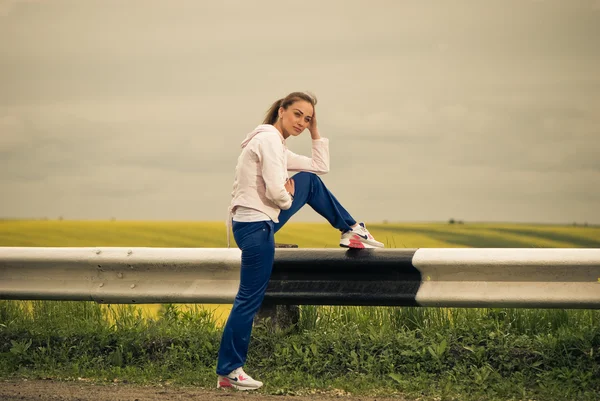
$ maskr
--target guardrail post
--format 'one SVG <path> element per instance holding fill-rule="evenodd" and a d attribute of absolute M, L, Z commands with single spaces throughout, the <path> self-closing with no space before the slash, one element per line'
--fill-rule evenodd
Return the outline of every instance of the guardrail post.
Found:
<path fill-rule="evenodd" d="M 255 318 L 255 323 L 262 323 L 268 318 L 271 320 L 272 327 L 284 330 L 293 327 L 298 323 L 300 315 L 299 305 L 278 305 L 268 301 L 264 301 Z M 275 248 L 298 248 L 298 245 L 294 244 L 282 244 L 276 243 Z"/>

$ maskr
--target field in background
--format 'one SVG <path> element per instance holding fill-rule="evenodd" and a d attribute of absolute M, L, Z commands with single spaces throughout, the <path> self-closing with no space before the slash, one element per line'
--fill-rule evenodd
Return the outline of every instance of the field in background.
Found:
<path fill-rule="evenodd" d="M 141 247 L 226 247 L 226 233 L 225 224 L 221 222 L 177 222 L 99 221 L 34 221 L 0 220 L 0 246 L 90 247 L 94 246 Z M 397 248 L 442 247 L 586 247 L 595 248 L 600 247 L 600 226 L 545 225 L 482 223 L 464 224 L 430 223 L 412 224 L 368 224 L 369 230 L 388 247 Z M 276 236 L 276 242 L 297 244 L 301 247 L 338 248 L 339 233 L 325 223 L 288 223 Z"/>
<path fill-rule="evenodd" d="M 223 222 L 176 222 L 94 221 L 6 220 L 0 222 L 0 246 L 87 247 L 226 247 L 226 228 Z M 600 248 L 600 226 L 571 226 L 480 223 L 474 224 L 420 223 L 406 224 L 369 224 L 368 227 L 375 237 L 391 248 L 474 247 L 509 248 L 544 248 L 579 247 Z M 325 223 L 288 223 L 276 236 L 276 242 L 297 244 L 301 248 L 338 248 L 339 233 Z M 226 305 L 202 305 L 207 309 L 214 311 L 219 322 L 223 322 L 228 316 L 231 306 Z M 155 317 L 162 305 L 144 305 L 144 314 Z M 232 236 L 232 246 L 236 246 Z"/>

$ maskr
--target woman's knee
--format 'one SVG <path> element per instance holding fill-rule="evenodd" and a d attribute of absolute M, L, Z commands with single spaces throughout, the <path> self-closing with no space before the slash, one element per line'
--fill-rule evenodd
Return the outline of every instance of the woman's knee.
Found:
<path fill-rule="evenodd" d="M 315 173 L 307 172 L 300 172 L 291 177 L 296 181 L 306 181 L 308 182 L 318 180 L 320 181 L 320 178 Z"/>
<path fill-rule="evenodd" d="M 295 174 L 292 178 L 309 177 L 314 175 L 316 174 L 309 172 L 303 171 Z"/>

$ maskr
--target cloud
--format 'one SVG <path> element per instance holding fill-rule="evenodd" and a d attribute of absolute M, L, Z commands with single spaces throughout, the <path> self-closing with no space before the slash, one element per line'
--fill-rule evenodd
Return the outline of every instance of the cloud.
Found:
<path fill-rule="evenodd" d="M 0 115 L 0 154 L 5 153 L 9 153 L 22 148 L 26 147 L 31 144 L 31 139 L 27 134 L 24 121 L 19 117 L 15 115 Z"/>
<path fill-rule="evenodd" d="M 205 128 L 202 117 L 179 111 L 175 118 L 165 118 L 164 113 L 168 113 L 168 108 L 155 105 L 147 108 L 121 103 L 120 114 L 117 109 L 81 105 L 19 108 L 21 119 L 9 114 L 0 118 L 0 150 L 3 168 L 0 172 L 0 178 L 9 182 L 26 181 L 42 181 L 54 176 L 70 177 L 93 176 L 98 172 L 105 172 L 109 181 L 120 175 L 109 173 L 119 168 L 140 173 L 143 171 L 176 175 L 188 173 L 198 174 L 211 172 L 216 175 L 221 171 L 227 171 L 229 179 L 239 150 L 230 141 L 217 139 L 226 136 L 218 130 Z M 234 143 L 241 141 L 241 133 Z M 189 106 L 189 110 L 193 113 L 194 106 Z"/>
<path fill-rule="evenodd" d="M 596 184 L 600 132 L 600 82 L 598 78 L 598 13 L 590 13 L 589 3 L 551 1 L 535 4 L 521 2 L 485 4 L 458 1 L 434 7 L 415 1 L 370 5 L 357 1 L 309 2 L 297 10 L 287 3 L 213 2 L 128 0 L 72 2 L 59 0 L 15 8 L 16 1 L 0 2 L 5 17 L 0 25 L 0 89 L 0 149 L 2 160 L 0 179 L 12 198 L 6 213 L 32 214 L 54 202 L 55 213 L 71 205 L 74 211 L 82 204 L 122 211 L 114 215 L 154 216 L 159 207 L 169 216 L 169 203 L 178 205 L 176 213 L 213 218 L 212 210 L 221 210 L 220 196 L 229 197 L 240 141 L 259 121 L 272 100 L 300 87 L 314 90 L 320 99 L 318 110 L 321 133 L 331 140 L 332 171 L 324 179 L 365 216 L 404 208 L 404 196 L 414 198 L 406 214 L 429 217 L 433 209 L 446 218 L 454 204 L 469 210 L 487 200 L 493 204 L 489 216 L 529 206 L 536 184 L 560 193 L 571 180 L 583 199 L 595 199 L 600 185 L 583 186 L 586 179 Z M 288 18 L 275 18 L 268 24 L 255 24 L 273 8 L 312 25 L 299 36 L 276 34 L 290 31 Z M 598 215 L 596 205 L 555 204 L 555 197 L 545 196 L 547 207 Z M 288 143 L 298 153 L 311 154 L 308 132 Z M 178 201 L 183 190 L 191 200 L 185 210 Z M 120 207 L 133 199 L 139 206 Z M 502 205 L 509 196 L 512 210 Z"/>
<path fill-rule="evenodd" d="M 0 0 L 0 17 L 5 17 L 9 15 L 16 8 L 19 3 L 34 3 L 39 2 L 44 0 Z"/>

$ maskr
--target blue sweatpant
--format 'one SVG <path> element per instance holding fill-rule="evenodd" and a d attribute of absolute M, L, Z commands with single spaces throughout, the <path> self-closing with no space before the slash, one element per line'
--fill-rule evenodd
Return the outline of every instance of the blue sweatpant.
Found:
<path fill-rule="evenodd" d="M 299 210 L 307 203 L 334 227 L 342 231 L 350 230 L 356 222 L 337 200 L 318 176 L 312 173 L 300 172 L 292 177 L 295 185 L 294 199 L 290 209 L 281 211 L 277 223 L 271 221 L 251 222 L 233 222 L 233 232 L 235 240 L 242 252 L 241 261 L 240 286 L 230 314 L 223 331 L 219 352 L 216 372 L 220 375 L 226 375 L 245 364 L 248 350 L 254 317 L 261 305 L 271 274 L 275 251 L 274 234 Z"/>

